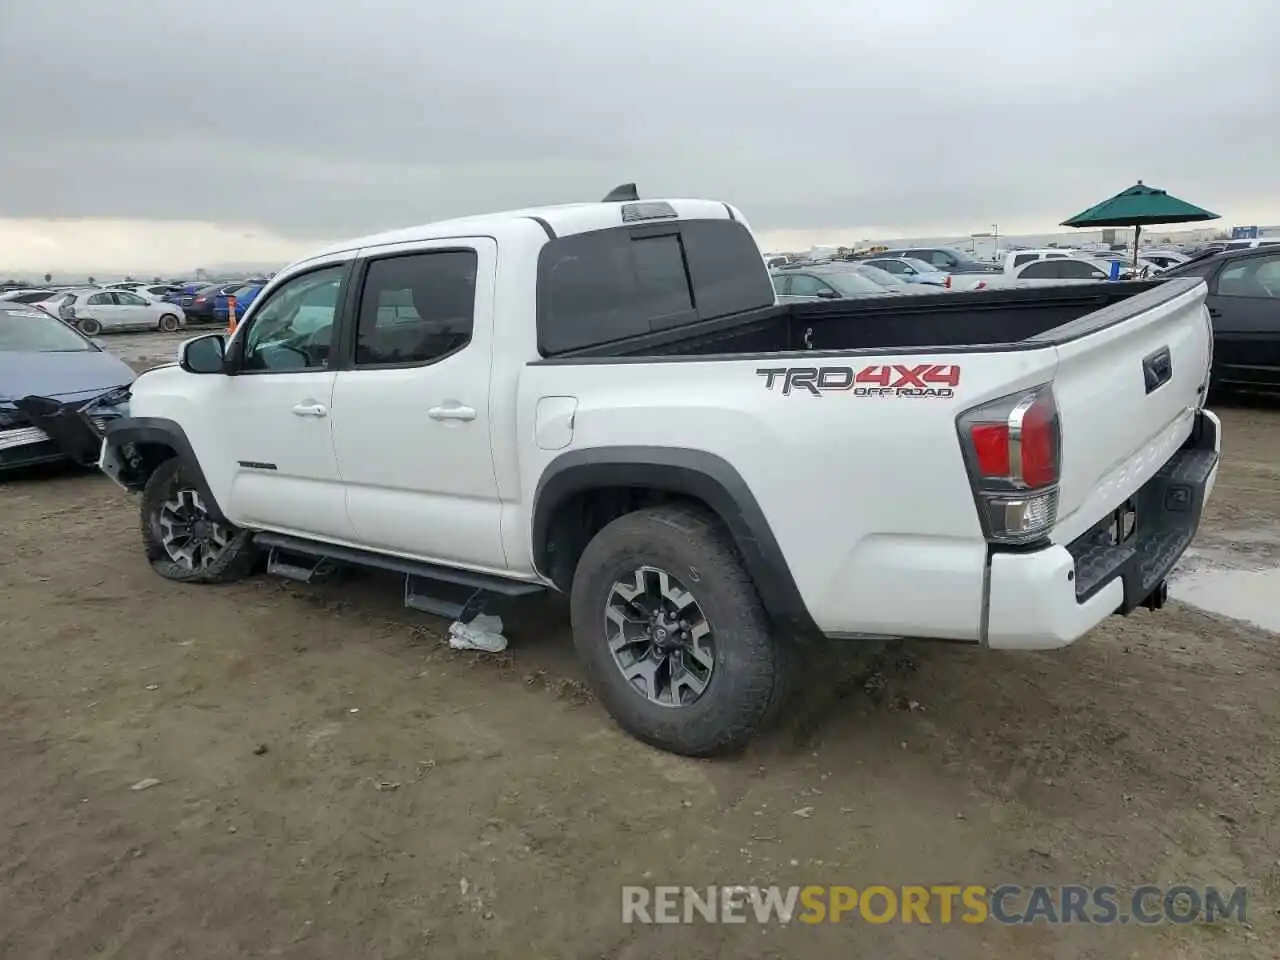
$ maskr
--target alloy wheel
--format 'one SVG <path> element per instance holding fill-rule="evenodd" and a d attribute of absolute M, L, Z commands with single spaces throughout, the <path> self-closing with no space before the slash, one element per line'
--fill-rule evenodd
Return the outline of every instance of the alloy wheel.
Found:
<path fill-rule="evenodd" d="M 610 589 L 604 606 L 606 638 L 615 663 L 629 684 L 654 704 L 670 707 L 690 706 L 704 694 L 713 674 L 715 663 L 714 637 L 711 625 L 694 596 L 679 580 L 660 568 L 646 565 L 634 570 L 629 579 L 616 581 Z"/>

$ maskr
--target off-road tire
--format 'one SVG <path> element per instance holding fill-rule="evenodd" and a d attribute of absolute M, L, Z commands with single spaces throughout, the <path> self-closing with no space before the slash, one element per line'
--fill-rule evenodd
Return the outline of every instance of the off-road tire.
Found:
<path fill-rule="evenodd" d="M 574 642 L 594 693 L 621 728 L 645 743 L 685 756 L 706 757 L 738 751 L 772 719 L 785 696 L 792 665 L 788 638 L 773 635 L 760 599 L 724 525 L 711 512 L 692 506 L 659 506 L 632 512 L 609 523 L 590 541 L 577 564 L 570 601 Z M 654 703 L 628 682 L 609 648 L 604 614 L 614 584 L 642 566 L 658 567 L 680 580 L 704 612 L 714 637 L 714 667 L 704 693 L 688 706 L 666 706 Z"/>
<path fill-rule="evenodd" d="M 140 524 L 143 547 L 148 560 L 155 571 L 163 577 L 174 581 L 196 583 L 226 583 L 242 579 L 253 571 L 258 555 L 251 532 L 232 527 L 232 537 L 222 554 L 206 567 L 192 569 L 174 560 L 164 547 L 160 522 L 160 511 L 165 503 L 183 489 L 197 489 L 193 476 L 181 458 L 173 457 L 163 462 L 150 476 L 142 494 Z"/>
<path fill-rule="evenodd" d="M 161 331 L 170 333 L 175 332 L 179 329 L 180 323 L 179 319 L 176 315 L 170 314 L 165 314 L 160 317 L 158 327 Z"/>
<path fill-rule="evenodd" d="M 85 336 L 93 337 L 99 335 L 102 331 L 102 327 L 100 322 L 93 318 L 84 318 L 77 321 L 76 326 Z"/>

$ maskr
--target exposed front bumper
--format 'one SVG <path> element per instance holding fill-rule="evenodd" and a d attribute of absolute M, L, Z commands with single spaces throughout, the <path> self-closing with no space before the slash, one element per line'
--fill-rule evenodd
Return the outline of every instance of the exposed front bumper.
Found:
<path fill-rule="evenodd" d="M 70 459 L 84 466 L 95 465 L 106 425 L 127 413 L 129 389 L 125 386 L 107 391 L 95 397 L 66 402 L 44 397 L 30 396 L 17 401 L 15 405 L 27 422 L 0 431 L 0 468 L 15 468 L 64 459 Z"/>
<path fill-rule="evenodd" d="M 1190 439 L 1128 502 L 1134 519 L 1131 536 L 1119 543 L 1114 543 L 1112 516 L 1104 518 L 1069 545 L 1056 545 L 1030 552 L 995 553 L 991 556 L 986 642 L 993 649 L 1050 649 L 1068 645 L 1114 613 L 1126 614 L 1161 590 L 1166 578 L 1195 536 L 1204 505 L 1216 481 L 1221 445 L 1220 420 L 1209 411 L 1200 411 Z"/>

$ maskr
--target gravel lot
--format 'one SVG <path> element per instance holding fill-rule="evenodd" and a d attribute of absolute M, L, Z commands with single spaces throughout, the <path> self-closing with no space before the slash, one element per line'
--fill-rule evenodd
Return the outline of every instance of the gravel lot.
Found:
<path fill-rule="evenodd" d="M 0 483 L 0 860 L 0 958 L 268 957 L 311 958 L 524 957 L 570 958 L 883 956 L 968 958 L 1275 957 L 1280 937 L 1280 669 L 1275 634 L 1183 606 L 1113 620 L 1064 652 L 999 655 L 956 646 L 913 644 L 870 659 L 849 646 L 815 653 L 807 690 L 770 735 L 737 760 L 697 763 L 646 749 L 618 732 L 585 692 L 572 656 L 564 604 L 543 599 L 504 610 L 513 647 L 500 657 L 452 652 L 443 641 L 444 622 L 401 609 L 398 582 L 373 574 L 312 587 L 261 578 L 217 589 L 161 581 L 141 557 L 135 501 L 100 476 L 62 469 Z M 1249 925 L 1058 927 L 809 925 L 623 926 L 620 886 L 634 883 L 753 884 L 1033 883 L 1246 885 Z M 1226 460 L 1199 546 L 1280 563 L 1280 410 L 1225 408 Z M 112 338 L 131 361 L 168 360 L 182 336 Z"/>

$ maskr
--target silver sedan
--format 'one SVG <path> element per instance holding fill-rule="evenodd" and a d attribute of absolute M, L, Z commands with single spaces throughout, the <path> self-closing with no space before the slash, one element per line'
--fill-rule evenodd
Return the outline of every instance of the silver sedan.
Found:
<path fill-rule="evenodd" d="M 150 300 L 129 291 L 115 289 L 70 292 L 56 304 L 56 313 L 63 320 L 74 325 L 86 335 L 95 336 L 104 331 L 145 330 L 177 331 L 185 322 L 185 313 L 175 304 Z"/>

